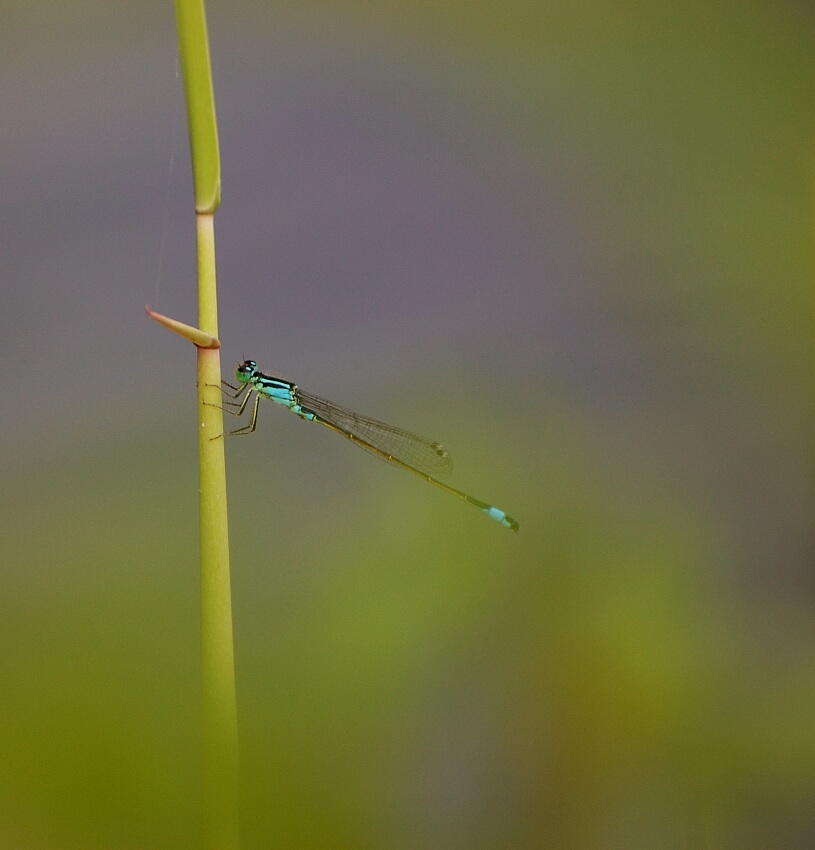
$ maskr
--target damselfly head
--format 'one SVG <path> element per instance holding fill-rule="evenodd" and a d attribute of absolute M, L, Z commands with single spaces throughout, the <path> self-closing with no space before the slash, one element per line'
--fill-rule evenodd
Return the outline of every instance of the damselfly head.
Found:
<path fill-rule="evenodd" d="M 238 366 L 236 373 L 237 380 L 243 383 L 245 383 L 250 380 L 252 376 L 256 374 L 257 370 L 257 363 L 252 360 L 247 360 Z"/>

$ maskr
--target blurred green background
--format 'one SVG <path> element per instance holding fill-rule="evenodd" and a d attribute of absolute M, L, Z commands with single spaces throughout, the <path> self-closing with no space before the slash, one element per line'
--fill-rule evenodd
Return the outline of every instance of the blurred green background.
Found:
<path fill-rule="evenodd" d="M 444 441 L 457 461 L 452 483 L 509 511 L 522 525 L 513 536 L 467 507 L 267 404 L 254 437 L 227 445 L 246 848 L 811 848 L 815 842 L 815 654 L 811 460 L 815 13 L 796 0 L 655 2 L 275 3 L 210 1 L 208 9 L 224 173 L 223 204 L 216 220 L 224 368 L 245 357 L 340 403 Z M 0 12 L 0 104 L 3 383 L 0 429 L 0 846 L 18 848 L 194 848 L 200 846 L 197 535 L 194 352 L 145 318 L 141 306 L 196 321 L 191 183 L 172 3 L 3 2 Z"/>

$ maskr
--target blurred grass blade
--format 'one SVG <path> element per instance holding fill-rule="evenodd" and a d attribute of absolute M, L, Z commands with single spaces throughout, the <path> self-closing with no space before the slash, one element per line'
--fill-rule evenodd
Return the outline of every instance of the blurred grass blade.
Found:
<path fill-rule="evenodd" d="M 200 213 L 214 213 L 220 202 L 220 167 L 219 146 L 206 21 L 203 0 L 176 0 L 175 4 L 181 62 L 186 100 L 193 172 L 196 211 Z"/>

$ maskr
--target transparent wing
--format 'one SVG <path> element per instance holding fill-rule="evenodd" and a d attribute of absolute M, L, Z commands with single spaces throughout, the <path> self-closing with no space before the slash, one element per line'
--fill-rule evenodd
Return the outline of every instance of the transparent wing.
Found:
<path fill-rule="evenodd" d="M 301 407 L 313 413 L 348 436 L 352 437 L 355 443 L 372 451 L 378 457 L 387 455 L 425 474 L 436 477 L 448 476 L 452 470 L 452 458 L 445 448 L 439 443 L 346 409 L 334 403 L 298 389 L 298 397 Z"/>

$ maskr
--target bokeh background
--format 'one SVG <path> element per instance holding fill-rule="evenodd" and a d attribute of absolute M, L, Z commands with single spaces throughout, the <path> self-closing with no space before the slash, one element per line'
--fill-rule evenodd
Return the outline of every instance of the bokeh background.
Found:
<path fill-rule="evenodd" d="M 815 652 L 811 464 L 815 150 L 813 6 L 793 0 L 388 2 L 208 2 L 224 181 L 216 227 L 224 368 L 247 356 L 318 394 L 445 442 L 457 462 L 452 483 L 504 508 L 522 523 L 515 536 L 452 499 L 267 404 L 255 435 L 227 445 L 245 846 L 261 848 L 809 848 L 815 845 Z M 195 263 L 190 166 L 172 4 L 3 0 L 0 6 L 0 211 L 2 348 L 0 446 L 0 846 L 12 848 L 195 848 L 200 846 L 196 429 L 193 350 L 146 319 L 142 305 L 195 322 Z"/>

